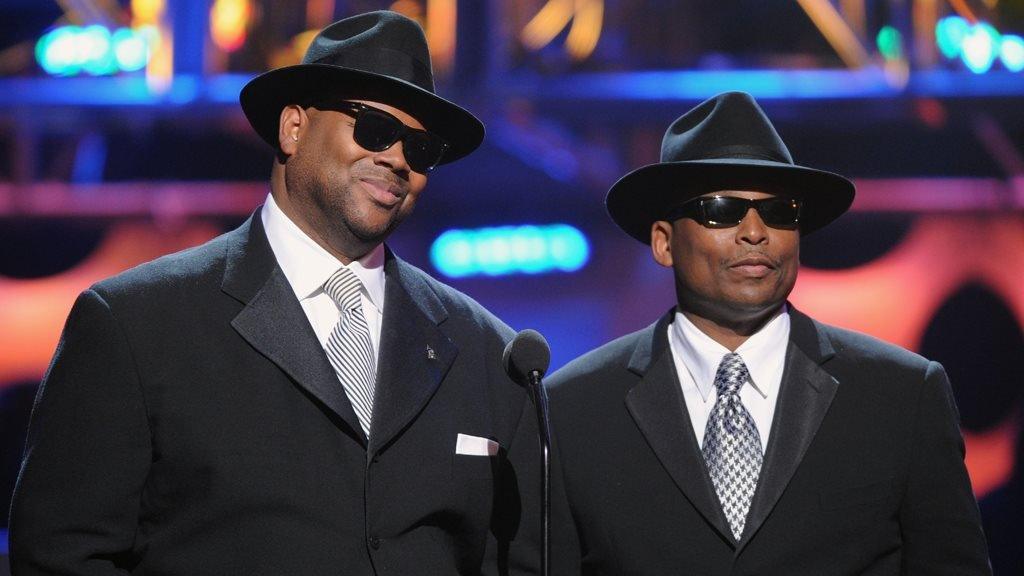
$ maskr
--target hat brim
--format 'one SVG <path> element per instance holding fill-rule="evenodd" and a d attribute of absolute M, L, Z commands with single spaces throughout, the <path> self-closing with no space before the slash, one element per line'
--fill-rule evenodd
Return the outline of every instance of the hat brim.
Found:
<path fill-rule="evenodd" d="M 848 179 L 830 172 L 770 161 L 735 159 L 669 162 L 644 166 L 625 175 L 612 186 L 606 197 L 606 207 L 613 221 L 629 235 L 646 244 L 651 244 L 651 226 L 655 221 L 664 219 L 670 209 L 691 198 L 720 190 L 753 190 L 799 198 L 803 202 L 799 228 L 801 235 L 806 236 L 836 219 L 851 206 L 855 193 L 855 186 Z"/>
<path fill-rule="evenodd" d="M 279 146 L 278 135 L 281 110 L 287 105 L 303 103 L 313 96 L 337 94 L 338 97 L 373 101 L 393 106 L 417 119 L 428 130 L 445 139 L 450 144 L 440 163 L 448 163 L 468 155 L 481 144 L 485 133 L 484 125 L 473 114 L 453 103 L 411 83 L 393 77 L 360 70 L 325 64 L 298 64 L 269 71 L 249 81 L 240 92 L 240 102 L 247 119 L 260 137 L 276 150 Z"/>

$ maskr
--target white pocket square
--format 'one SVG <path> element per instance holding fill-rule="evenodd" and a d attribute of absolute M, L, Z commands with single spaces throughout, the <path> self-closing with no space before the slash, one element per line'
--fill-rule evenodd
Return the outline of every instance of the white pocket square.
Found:
<path fill-rule="evenodd" d="M 500 447 L 498 443 L 487 438 L 479 437 L 460 433 L 457 435 L 456 454 L 478 456 L 496 456 Z"/>

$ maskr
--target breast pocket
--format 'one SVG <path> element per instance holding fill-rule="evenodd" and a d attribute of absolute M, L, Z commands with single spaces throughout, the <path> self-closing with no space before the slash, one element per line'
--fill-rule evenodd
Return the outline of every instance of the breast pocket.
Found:
<path fill-rule="evenodd" d="M 889 501 L 893 493 L 893 481 L 889 479 L 848 487 L 820 490 L 819 495 L 820 505 L 825 510 L 842 510 L 854 508 L 868 508 L 884 504 Z"/>
<path fill-rule="evenodd" d="M 498 456 L 469 455 L 459 454 L 454 454 L 451 471 L 452 478 L 456 480 L 461 479 L 489 479 L 495 477 L 498 466 Z"/>
<path fill-rule="evenodd" d="M 493 478 L 497 476 L 498 467 L 503 454 L 500 446 L 495 440 L 480 436 L 475 436 L 459 433 L 457 437 L 452 463 L 452 475 L 454 479 L 465 478 Z"/>

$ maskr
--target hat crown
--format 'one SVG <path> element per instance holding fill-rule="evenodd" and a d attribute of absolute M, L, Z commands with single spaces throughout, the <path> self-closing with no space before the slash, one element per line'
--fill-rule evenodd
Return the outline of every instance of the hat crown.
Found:
<path fill-rule="evenodd" d="M 797 197 L 803 201 L 799 229 L 801 235 L 809 234 L 832 221 L 849 208 L 855 195 L 854 184 L 840 175 L 795 164 L 788 149 L 761 108 L 748 93 L 727 92 L 706 100 L 673 122 L 663 138 L 661 162 L 641 167 L 620 178 L 607 193 L 606 206 L 613 220 L 632 237 L 644 243 L 650 243 L 652 223 L 666 217 L 673 208 L 690 199 L 706 193 L 723 190 L 754 190 Z"/>
<path fill-rule="evenodd" d="M 483 125 L 472 113 L 436 94 L 426 39 L 422 28 L 412 20 L 392 11 L 377 11 L 350 17 L 325 27 L 315 37 L 300 63 L 271 70 L 252 79 L 243 88 L 238 97 L 245 115 L 261 138 L 273 148 L 279 148 L 279 126 L 281 110 L 288 105 L 308 105 L 319 98 L 360 99 L 392 106 L 410 115 L 449 144 L 440 163 L 447 163 L 466 156 L 481 144 L 485 131 Z"/>
<path fill-rule="evenodd" d="M 791 154 L 765 113 L 751 95 L 741 92 L 727 92 L 708 99 L 673 122 L 664 135 L 661 151 L 661 162 L 732 160 L 759 160 L 794 165 Z"/>
<path fill-rule="evenodd" d="M 433 93 L 434 85 L 428 46 L 422 29 L 415 21 L 392 11 L 375 11 L 347 18 L 325 27 L 314 39 L 303 58 L 302 64 L 325 64 L 388 76 L 407 82 Z"/>

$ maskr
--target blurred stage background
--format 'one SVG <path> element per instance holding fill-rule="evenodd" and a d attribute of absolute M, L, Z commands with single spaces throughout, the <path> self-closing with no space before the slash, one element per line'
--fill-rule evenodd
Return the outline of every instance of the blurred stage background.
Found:
<path fill-rule="evenodd" d="M 853 210 L 835 225 L 804 240 L 794 305 L 822 320 L 870 333 L 941 361 L 950 373 L 959 404 L 972 482 L 981 503 L 997 576 L 1024 574 L 1024 492 L 1021 432 L 1024 372 L 1024 2 L 1017 0 L 397 0 L 0 0 L 0 504 L 0 558 L 6 551 L 7 507 L 21 454 L 31 403 L 74 297 L 91 283 L 148 259 L 204 241 L 244 220 L 266 196 L 271 152 L 250 130 L 237 105 L 237 92 L 254 73 L 297 62 L 315 31 L 340 17 L 386 7 L 418 19 L 427 29 L 441 92 L 480 115 L 489 129 L 484 146 L 467 160 L 435 171 L 415 213 L 388 242 L 398 254 L 476 298 L 517 329 L 536 327 L 553 346 L 553 368 L 599 344 L 652 322 L 673 303 L 672 276 L 652 263 L 646 249 L 616 229 L 602 208 L 605 191 L 624 172 L 658 160 L 661 135 L 670 121 L 703 99 L 723 90 L 747 90 L 759 98 L 799 162 L 854 177 L 859 191 Z"/>

